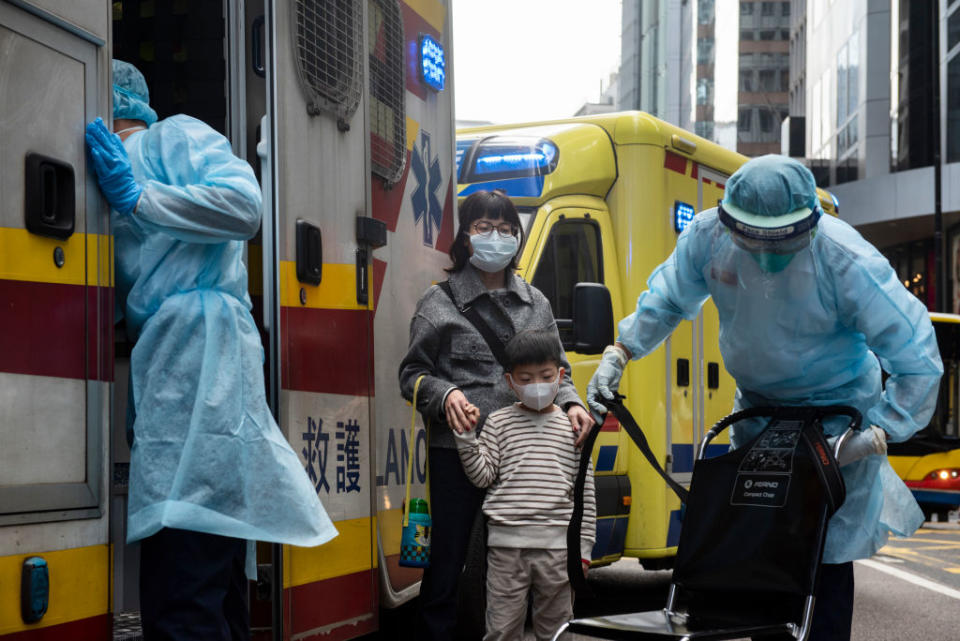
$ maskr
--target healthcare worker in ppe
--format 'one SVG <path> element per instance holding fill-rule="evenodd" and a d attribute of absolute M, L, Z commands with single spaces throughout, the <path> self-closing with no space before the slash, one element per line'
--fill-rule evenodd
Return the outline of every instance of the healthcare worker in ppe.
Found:
<path fill-rule="evenodd" d="M 935 405 L 942 366 L 933 329 L 924 305 L 904 288 L 886 258 L 845 222 L 821 214 L 812 173 L 799 162 L 782 156 L 770 155 L 750 160 L 729 178 L 720 207 L 701 212 L 679 237 L 673 254 L 652 273 L 633 313 L 619 323 L 617 344 L 607 348 L 588 386 L 588 399 L 595 410 L 604 413 L 603 400 L 612 398 L 627 362 L 650 353 L 684 320 L 694 320 L 709 295 L 719 312 L 719 343 L 725 366 L 737 382 L 735 409 L 764 405 L 851 405 L 862 411 L 867 428 L 851 439 L 839 456 L 847 491 L 846 500 L 829 523 L 811 641 L 849 639 L 853 600 L 853 560 L 872 556 L 887 540 L 888 532 L 909 536 L 922 523 L 922 512 L 885 457 L 886 441 L 903 441 L 927 424 Z M 758 421 L 730 431 L 734 448 L 750 440 L 763 427 Z M 827 432 L 836 437 L 843 421 L 826 425 Z M 883 386 L 881 369 L 890 375 Z"/>
<path fill-rule="evenodd" d="M 234 156 L 226 139 L 204 123 L 182 114 L 159 121 L 151 108 L 145 79 L 133 65 L 113 60 L 114 135 L 99 118 L 86 127 L 88 153 L 102 191 L 112 208 L 118 312 L 134 345 L 131 356 L 131 403 L 133 414 L 127 541 L 141 541 L 140 601 L 144 640 L 249 640 L 245 571 L 252 578 L 256 565 L 251 542 L 257 540 L 317 547 L 337 534 L 299 460 L 277 426 L 267 406 L 263 377 L 264 351 L 251 314 L 243 243 L 255 235 L 260 224 L 262 195 L 249 164 Z"/>

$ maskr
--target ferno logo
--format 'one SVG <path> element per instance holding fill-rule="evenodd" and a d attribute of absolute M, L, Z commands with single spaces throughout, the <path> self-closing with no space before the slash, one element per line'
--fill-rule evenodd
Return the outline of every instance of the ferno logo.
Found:
<path fill-rule="evenodd" d="M 827 454 L 824 449 L 822 444 L 818 442 L 814 446 L 821 461 L 824 466 L 829 466 L 830 464 L 829 458 Z"/>

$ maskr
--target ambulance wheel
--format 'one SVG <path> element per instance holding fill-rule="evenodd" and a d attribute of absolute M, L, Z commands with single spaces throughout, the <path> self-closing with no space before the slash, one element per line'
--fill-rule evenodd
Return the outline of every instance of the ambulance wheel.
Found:
<path fill-rule="evenodd" d="M 458 601 L 457 624 L 455 638 L 459 641 L 482 641 L 485 629 L 486 589 L 486 529 L 483 515 L 479 510 L 472 529 L 463 571 L 460 578 Z"/>

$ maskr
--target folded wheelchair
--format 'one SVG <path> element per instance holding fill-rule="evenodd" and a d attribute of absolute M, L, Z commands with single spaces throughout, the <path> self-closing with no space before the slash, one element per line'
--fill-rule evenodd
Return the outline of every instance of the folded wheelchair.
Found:
<path fill-rule="evenodd" d="M 860 427 L 862 417 L 855 408 L 843 406 L 820 407 L 756 407 L 733 413 L 712 427 L 701 442 L 687 499 L 672 579 L 665 607 L 661 610 L 574 619 L 563 626 L 553 638 L 558 639 L 565 632 L 602 639 L 701 641 L 745 638 L 806 640 L 809 632 L 828 520 L 844 501 L 845 487 L 835 458 L 848 434 Z M 711 458 L 704 458 L 708 443 L 730 425 L 747 420 L 767 420 L 762 432 L 741 447 Z M 823 422 L 833 416 L 847 419 L 848 427 L 831 449 L 822 431 Z M 639 428 L 619 400 L 608 406 L 636 441 Z"/>

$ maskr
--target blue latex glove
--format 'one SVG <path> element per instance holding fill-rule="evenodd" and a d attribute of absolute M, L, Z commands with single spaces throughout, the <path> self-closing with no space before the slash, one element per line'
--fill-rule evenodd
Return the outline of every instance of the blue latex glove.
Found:
<path fill-rule="evenodd" d="M 100 117 L 87 125 L 85 137 L 87 146 L 100 187 L 111 207 L 123 214 L 129 213 L 134 210 L 141 195 L 142 189 L 134 179 L 129 158 L 127 152 L 118 136 L 109 131 Z"/>
<path fill-rule="evenodd" d="M 607 408 L 597 400 L 601 396 L 606 399 L 613 400 L 623 373 L 624 368 L 629 359 L 624 351 L 616 346 L 608 346 L 604 351 L 599 365 L 587 386 L 587 400 L 591 408 L 601 415 L 607 413 Z"/>

